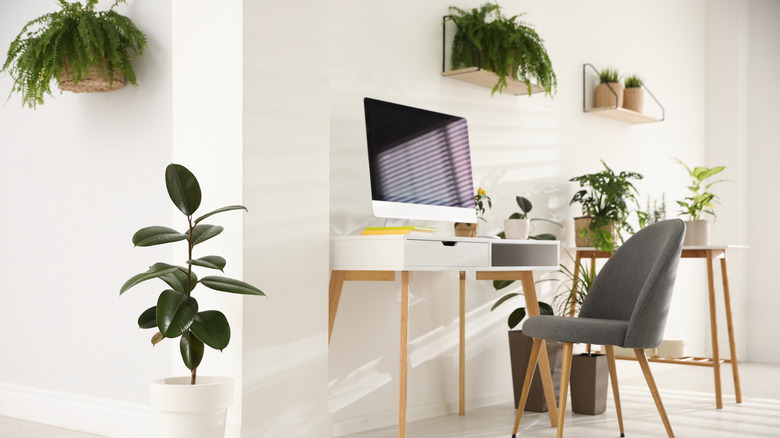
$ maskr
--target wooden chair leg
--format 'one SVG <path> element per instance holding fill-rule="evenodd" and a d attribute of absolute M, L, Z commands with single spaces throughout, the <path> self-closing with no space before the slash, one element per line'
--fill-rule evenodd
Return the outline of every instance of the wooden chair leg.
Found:
<path fill-rule="evenodd" d="M 512 434 L 512 438 L 516 438 L 516 436 L 524 409 L 526 404 L 530 388 L 534 373 L 537 366 L 539 356 L 542 342 L 542 340 L 534 338 L 523 386 L 521 397 L 519 403 L 513 430 Z"/>
<path fill-rule="evenodd" d="M 557 438 L 562 438 L 563 434 L 564 422 L 567 400 L 569 382 L 571 369 L 573 344 L 571 343 L 564 343 L 563 350 L 563 356 L 561 378 L 561 382 L 559 396 L 558 419 L 557 424 Z"/>
<path fill-rule="evenodd" d="M 605 345 L 605 349 L 613 393 L 619 426 L 620 436 L 625 438 L 624 430 L 618 384 L 614 350 L 612 345 Z"/>
<path fill-rule="evenodd" d="M 657 408 L 669 438 L 675 438 L 668 418 L 663 405 L 651 372 L 650 367 L 643 349 L 633 349 L 637 358 Z"/>

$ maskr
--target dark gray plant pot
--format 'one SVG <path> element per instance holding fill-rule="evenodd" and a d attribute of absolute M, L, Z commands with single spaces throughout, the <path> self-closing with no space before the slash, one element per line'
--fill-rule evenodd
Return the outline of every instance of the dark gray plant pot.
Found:
<path fill-rule="evenodd" d="M 510 356 L 512 369 L 512 376 L 514 392 L 514 403 L 515 409 L 518 407 L 522 392 L 525 376 L 534 338 L 524 335 L 522 331 L 510 330 L 509 335 Z M 546 346 L 552 369 L 551 371 L 557 406 L 558 401 L 562 360 L 562 343 L 547 341 Z M 540 374 L 537 369 L 534 375 L 525 408 L 526 411 L 541 412 L 547 412 L 547 407 L 544 397 Z"/>
<path fill-rule="evenodd" d="M 594 415 L 605 413 L 609 374 L 606 356 L 602 354 L 594 355 L 581 354 L 573 356 L 570 379 L 571 397 L 571 406 L 574 413 Z"/>

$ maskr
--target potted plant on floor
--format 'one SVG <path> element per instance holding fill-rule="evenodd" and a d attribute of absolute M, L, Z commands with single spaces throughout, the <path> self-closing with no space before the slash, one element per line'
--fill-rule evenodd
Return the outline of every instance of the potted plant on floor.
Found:
<path fill-rule="evenodd" d="M 179 348 L 184 365 L 191 371 L 190 376 L 165 379 L 151 383 L 151 399 L 153 407 L 160 411 L 160 436 L 168 438 L 215 438 L 224 436 L 226 411 L 232 402 L 233 379 L 225 377 L 197 377 L 197 369 L 204 355 L 204 345 L 222 351 L 230 342 L 230 327 L 226 316 L 218 310 L 201 310 L 192 292 L 199 285 L 221 292 L 265 296 L 263 292 L 248 283 L 227 277 L 210 275 L 200 278 L 194 273 L 194 267 L 223 271 L 227 261 L 219 255 L 208 255 L 195 258 L 194 251 L 196 246 L 220 234 L 224 227 L 203 223 L 205 219 L 217 214 L 234 210 L 247 210 L 243 205 L 230 205 L 193 218 L 201 202 L 201 191 L 198 181 L 190 171 L 178 164 L 171 164 L 166 168 L 165 181 L 168 194 L 172 202 L 187 218 L 187 228 L 183 232 L 163 226 L 143 227 L 132 236 L 133 245 L 144 247 L 186 241 L 186 262 L 180 266 L 159 262 L 154 264 L 146 271 L 132 277 L 120 287 L 120 295 L 146 280 L 160 279 L 168 286 L 159 296 L 155 305 L 142 312 L 138 319 L 138 326 L 143 329 L 157 329 L 151 340 L 153 346 L 167 339 L 179 340 Z"/>
<path fill-rule="evenodd" d="M 577 182 L 582 189 L 575 193 L 569 204 L 580 203 L 583 216 L 575 218 L 575 239 L 577 247 L 594 247 L 600 251 L 613 252 L 621 236 L 620 231 L 625 230 L 632 234 L 633 229 L 627 220 L 631 210 L 628 206 L 630 201 L 636 203 L 637 190 L 630 180 L 640 180 L 644 177 L 640 173 L 622 171 L 616 174 L 602 159 L 603 171 L 571 178 L 570 181 Z"/>
<path fill-rule="evenodd" d="M 543 41 L 534 29 L 520 20 L 521 14 L 506 18 L 501 12 L 501 7 L 494 3 L 486 3 L 480 7 L 467 10 L 454 7 L 449 7 L 453 15 L 445 17 L 456 22 L 458 29 L 454 36 L 451 55 L 452 69 L 482 65 L 483 69 L 496 73 L 498 80 L 492 90 L 492 94 L 502 91 L 507 85 L 507 78 L 516 79 L 526 84 L 530 96 L 533 83 L 544 89 L 546 94 L 552 96 L 557 85 L 557 79 Z"/>
<path fill-rule="evenodd" d="M 145 36 L 130 19 L 117 13 L 114 8 L 126 0 L 115 0 L 109 11 L 94 11 L 98 0 L 86 0 L 85 4 L 58 0 L 62 10 L 41 16 L 27 23 L 9 47 L 7 57 L 1 71 L 7 72 L 15 81 L 10 93 L 20 92 L 23 104 L 33 109 L 44 102 L 44 94 L 52 95 L 50 87 L 52 80 L 57 80 L 62 90 L 78 92 L 97 92 L 113 90 L 123 87 L 126 81 L 137 87 L 136 76 L 130 61 L 143 53 L 147 45 Z"/>
<path fill-rule="evenodd" d="M 710 168 L 702 166 L 691 168 L 679 159 L 675 158 L 678 163 L 685 167 L 691 179 L 691 183 L 688 187 L 691 192 L 689 197 L 676 201 L 682 208 L 679 215 L 688 217 L 685 221 L 686 233 L 683 245 L 709 245 L 710 223 L 702 217 L 706 214 L 716 218 L 713 204 L 718 202 L 717 196 L 707 190 L 715 184 L 726 180 L 717 180 L 704 185 L 707 180 L 724 170 L 725 166 L 718 166 Z"/>
<path fill-rule="evenodd" d="M 611 107 L 621 108 L 623 104 L 624 88 L 620 83 L 620 78 L 618 70 L 613 68 L 607 67 L 599 73 L 600 84 L 595 89 L 594 108 Z"/>
<path fill-rule="evenodd" d="M 630 75 L 624 79 L 625 86 L 623 102 L 623 108 L 640 113 L 644 112 L 643 111 L 644 98 L 643 81 L 638 75 Z"/>
<path fill-rule="evenodd" d="M 488 209 L 492 208 L 492 201 L 484 189 L 480 187 L 475 195 L 475 202 L 476 214 L 478 221 L 475 223 L 464 223 L 456 222 L 454 226 L 455 230 L 455 235 L 461 237 L 473 237 L 477 236 L 479 220 L 486 222 L 483 216 Z"/>

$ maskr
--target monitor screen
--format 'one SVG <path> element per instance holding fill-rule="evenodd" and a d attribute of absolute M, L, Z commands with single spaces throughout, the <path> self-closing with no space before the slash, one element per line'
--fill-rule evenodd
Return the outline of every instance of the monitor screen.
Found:
<path fill-rule="evenodd" d="M 371 189 L 374 215 L 378 217 L 475 223 L 476 215 L 467 122 L 464 118 L 401 105 L 368 98 L 364 98 Z"/>

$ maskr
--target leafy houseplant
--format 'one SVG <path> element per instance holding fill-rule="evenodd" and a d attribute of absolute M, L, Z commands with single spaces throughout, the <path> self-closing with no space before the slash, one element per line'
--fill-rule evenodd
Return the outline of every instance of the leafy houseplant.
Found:
<path fill-rule="evenodd" d="M 617 174 L 602 161 L 605 170 L 572 178 L 569 181 L 577 182 L 582 189 L 575 193 L 569 204 L 580 203 L 584 217 L 575 218 L 575 223 L 577 246 L 593 246 L 602 251 L 613 252 L 616 244 L 616 239 L 620 238 L 620 231 L 624 229 L 632 234 L 633 228 L 626 222 L 630 212 L 628 205 L 629 200 L 636 203 L 636 197 L 637 192 L 630 179 L 640 180 L 644 177 L 640 173 L 622 171 Z"/>
<path fill-rule="evenodd" d="M 717 195 L 708 191 L 710 187 L 725 180 L 718 180 L 704 184 L 709 179 L 724 170 L 725 166 L 718 166 L 711 168 L 698 166 L 692 169 L 682 161 L 675 158 L 676 161 L 685 167 L 691 179 L 691 183 L 688 187 L 691 192 L 690 196 L 686 197 L 681 201 L 675 201 L 683 208 L 678 215 L 682 216 L 687 215 L 689 219 L 685 221 L 686 233 L 683 245 L 709 245 L 709 222 L 703 219 L 705 213 L 715 218 L 716 216 L 713 204 L 717 202 Z"/>
<path fill-rule="evenodd" d="M 138 319 L 140 329 L 158 329 L 151 341 L 154 346 L 166 338 L 174 339 L 180 338 L 180 351 L 185 366 L 191 370 L 191 385 L 196 383 L 197 368 L 203 357 L 205 345 L 222 351 L 230 342 L 230 327 L 224 313 L 214 310 L 200 311 L 198 304 L 192 293 L 198 284 L 214 290 L 231 293 L 266 296 L 259 289 L 245 282 L 221 276 L 207 276 L 199 279 L 193 271 L 194 266 L 222 271 L 227 263 L 222 256 L 212 255 L 194 258 L 193 251 L 195 246 L 219 235 L 224 227 L 202 223 L 204 219 L 226 211 L 246 209 L 243 205 L 232 205 L 214 210 L 193 220 L 193 216 L 201 203 L 201 191 L 197 179 L 189 170 L 179 164 L 171 164 L 166 168 L 165 181 L 169 197 L 177 208 L 186 216 L 188 225 L 186 231 L 182 232 L 163 226 L 153 226 L 142 228 L 133 235 L 132 241 L 135 246 L 145 247 L 182 241 L 187 241 L 187 254 L 186 267 L 157 262 L 146 271 L 132 277 L 121 286 L 120 295 L 139 283 L 156 278 L 170 286 L 160 294 L 156 304 L 143 312 Z"/>
<path fill-rule="evenodd" d="M 624 81 L 625 85 L 623 105 L 624 108 L 641 113 L 643 112 L 644 96 L 644 90 L 642 89 L 643 81 L 638 75 L 631 75 L 626 77 Z"/>
<path fill-rule="evenodd" d="M 532 203 L 527 198 L 517 195 L 516 200 L 521 212 L 512 213 L 504 222 L 505 231 L 503 237 L 511 239 L 551 240 L 557 240 L 555 235 L 547 233 L 529 236 L 530 222 L 537 221 L 544 221 L 560 226 L 561 224 L 551 220 L 540 218 L 528 218 L 528 214 L 533 208 Z"/>
<path fill-rule="evenodd" d="M 130 19 L 117 13 L 113 8 L 127 0 L 116 0 L 108 11 L 94 11 L 98 0 L 86 0 L 85 4 L 68 2 L 64 0 L 58 0 L 62 10 L 46 14 L 27 23 L 9 47 L 6 60 L 1 70 L 7 72 L 15 80 L 11 92 L 21 93 L 23 105 L 33 108 L 44 103 L 44 94 L 52 95 L 50 87 L 52 79 L 58 79 L 61 88 L 73 91 L 105 91 L 122 87 L 125 80 L 137 87 L 136 76 L 129 61 L 141 55 L 147 44 L 145 36 Z M 105 83 L 100 90 L 85 89 L 85 84 Z"/>
<path fill-rule="evenodd" d="M 475 204 L 477 219 L 486 222 L 483 216 L 488 209 L 492 208 L 492 201 L 484 189 L 480 187 L 475 195 Z M 465 237 L 474 237 L 477 235 L 478 223 L 466 223 L 456 222 L 454 225 L 456 236 Z"/>
<path fill-rule="evenodd" d="M 608 67 L 600 71 L 599 75 L 600 83 L 595 89 L 594 107 L 621 107 L 623 103 L 624 89 L 620 82 L 620 78 L 618 70 L 613 68 Z"/>
<path fill-rule="evenodd" d="M 546 94 L 551 96 L 557 86 L 557 78 L 553 70 L 551 62 L 542 40 L 536 31 L 520 20 L 521 15 L 507 17 L 501 14 L 501 7 L 494 3 L 486 3 L 480 7 L 467 10 L 454 7 L 449 8 L 453 15 L 444 18 L 453 20 L 459 26 L 453 40 L 451 61 L 453 69 L 480 65 L 481 67 L 498 75 L 498 80 L 491 93 L 500 92 L 507 86 L 507 75 L 527 84 L 529 96 L 532 91 L 531 85 L 532 81 L 545 90 Z"/>

